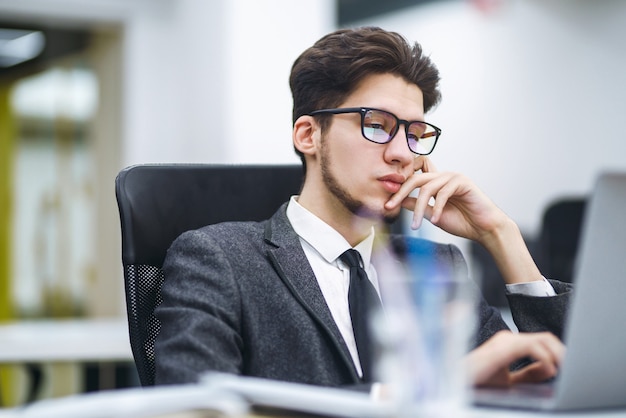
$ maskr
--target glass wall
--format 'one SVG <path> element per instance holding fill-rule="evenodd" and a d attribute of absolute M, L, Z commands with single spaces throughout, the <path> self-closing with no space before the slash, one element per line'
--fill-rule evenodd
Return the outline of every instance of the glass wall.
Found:
<path fill-rule="evenodd" d="M 59 66 L 54 66 L 38 74 L 19 80 L 13 87 L 11 98 L 17 133 L 14 149 L 13 172 L 12 284 L 16 317 L 56 317 L 79 316 L 83 314 L 86 282 L 94 275 L 94 244 L 96 239 L 94 231 L 94 157 L 89 137 L 90 123 L 97 106 L 98 84 L 94 73 L 78 58 Z"/>

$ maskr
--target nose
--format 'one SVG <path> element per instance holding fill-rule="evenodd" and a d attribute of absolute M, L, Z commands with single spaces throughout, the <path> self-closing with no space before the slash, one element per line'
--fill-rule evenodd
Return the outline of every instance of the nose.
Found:
<path fill-rule="evenodd" d="M 407 164 L 412 164 L 415 154 L 409 150 L 406 134 L 406 130 L 404 125 L 400 125 L 396 134 L 391 141 L 385 144 L 385 150 L 384 155 L 385 161 L 391 164 L 399 164 L 403 166 Z"/>

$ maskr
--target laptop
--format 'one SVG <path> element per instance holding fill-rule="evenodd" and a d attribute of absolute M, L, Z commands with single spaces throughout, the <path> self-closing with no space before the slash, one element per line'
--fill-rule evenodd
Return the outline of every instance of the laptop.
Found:
<path fill-rule="evenodd" d="M 577 262 L 573 280 L 575 288 L 564 335 L 567 350 L 557 378 L 550 382 L 536 385 L 517 385 L 511 388 L 500 389 L 478 388 L 474 390 L 474 401 L 476 405 L 553 411 L 610 408 L 626 408 L 626 218 L 626 173 L 612 173 L 606 172 L 599 175 L 587 206 L 583 222 Z"/>

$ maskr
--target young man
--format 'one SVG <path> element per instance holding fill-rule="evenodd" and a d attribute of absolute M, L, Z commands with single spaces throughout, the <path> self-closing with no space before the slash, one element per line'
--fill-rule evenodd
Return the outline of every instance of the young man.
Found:
<path fill-rule="evenodd" d="M 370 260 L 374 238 L 374 226 L 382 219 L 393 220 L 403 208 L 413 212 L 413 227 L 418 229 L 424 218 L 445 231 L 479 242 L 492 253 L 507 285 L 512 312 L 520 330 L 550 332 L 511 334 L 497 311 L 480 301 L 476 347 L 467 357 L 475 384 L 507 384 L 520 381 L 538 381 L 555 375 L 563 351 L 560 336 L 569 288 L 563 283 L 545 280 L 537 269 L 514 222 L 496 206 L 468 179 L 457 173 L 439 173 L 426 155 L 434 149 L 440 130 L 424 121 L 425 115 L 439 100 L 438 71 L 418 45 L 409 45 L 400 35 L 374 27 L 338 31 L 325 36 L 294 61 L 290 81 L 293 97 L 293 145 L 303 161 L 305 178 L 301 193 L 282 206 L 273 217 L 261 223 L 224 223 L 185 233 L 171 246 L 164 267 L 163 303 L 155 311 L 163 326 L 156 342 L 156 384 L 194 382 L 204 372 L 211 370 L 326 386 L 347 386 L 371 382 L 368 360 L 357 340 L 349 298 L 351 269 L 341 254 L 354 247 L 369 279 L 377 288 L 379 277 Z M 460 251 L 451 245 L 422 242 L 433 255 L 433 262 L 458 274 L 468 274 Z M 537 361 L 511 373 L 510 364 L 527 356 Z M 409 196 L 419 188 L 418 198 Z"/>

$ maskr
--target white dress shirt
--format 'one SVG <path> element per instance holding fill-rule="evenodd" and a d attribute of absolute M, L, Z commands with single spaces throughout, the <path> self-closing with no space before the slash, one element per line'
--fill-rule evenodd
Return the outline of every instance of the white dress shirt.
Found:
<path fill-rule="evenodd" d="M 352 247 L 340 233 L 299 204 L 294 196 L 290 200 L 287 210 L 287 216 L 295 231 L 299 236 L 304 252 L 311 266 L 330 311 L 348 348 L 358 373 L 362 375 L 348 304 L 349 272 L 349 267 L 339 260 L 339 256 Z M 373 227 L 371 232 L 366 239 L 354 247 L 361 255 L 369 279 L 380 295 L 377 274 L 370 261 L 374 239 L 374 232 Z"/>
<path fill-rule="evenodd" d="M 348 348 L 359 375 L 362 375 L 356 344 L 353 332 L 348 303 L 349 273 L 349 267 L 338 259 L 341 254 L 352 247 L 340 233 L 298 203 L 297 196 L 292 196 L 287 208 L 287 216 L 292 226 L 299 237 L 304 252 L 311 266 L 330 311 Z M 374 240 L 374 228 L 367 237 L 354 248 L 361 254 L 368 277 L 380 296 L 377 272 L 371 262 L 372 249 Z M 506 285 L 507 291 L 511 293 L 520 293 L 532 296 L 551 296 L 556 294 L 549 282 L 544 277 L 543 281 Z"/>

